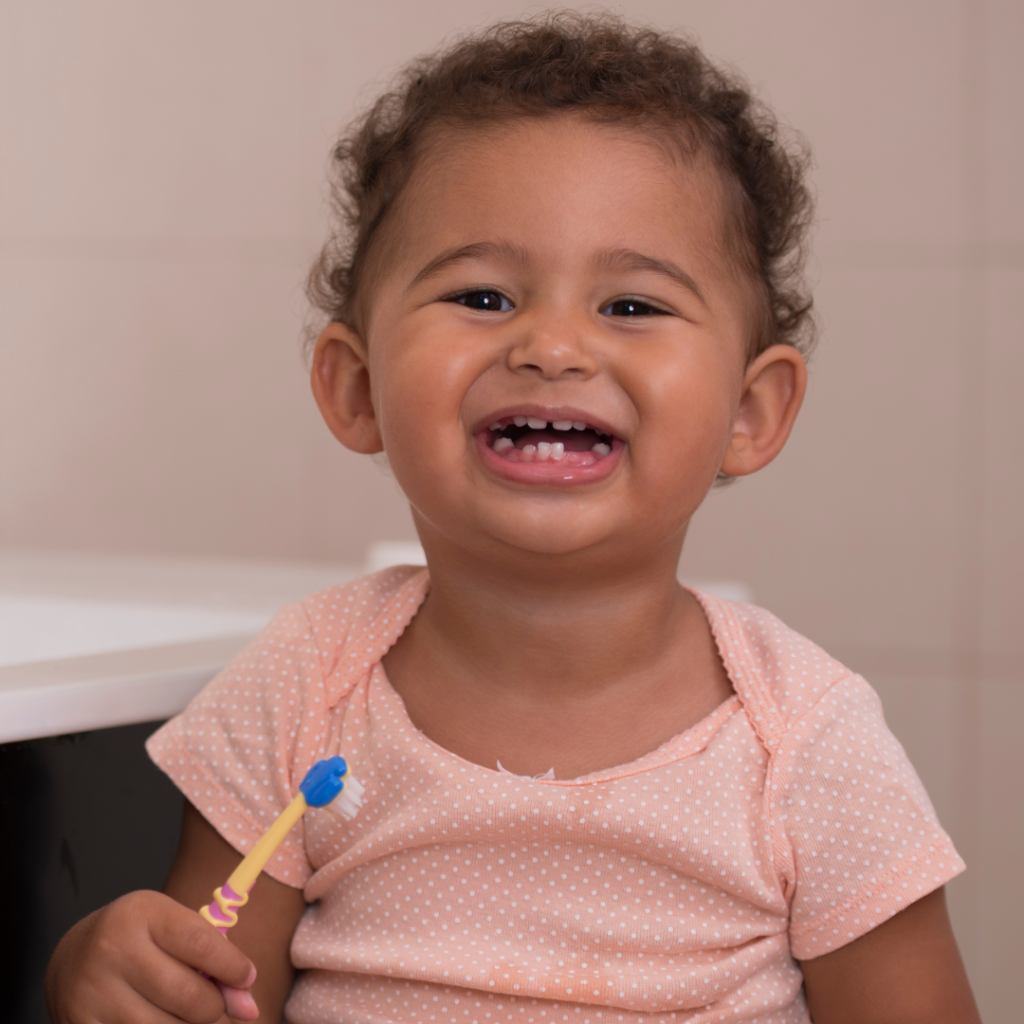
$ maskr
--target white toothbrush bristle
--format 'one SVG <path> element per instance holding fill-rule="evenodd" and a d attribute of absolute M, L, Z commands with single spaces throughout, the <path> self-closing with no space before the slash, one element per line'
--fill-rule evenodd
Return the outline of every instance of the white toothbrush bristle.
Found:
<path fill-rule="evenodd" d="M 346 820 L 351 820 L 355 818 L 362 806 L 365 789 L 351 774 L 344 778 L 344 785 L 342 791 L 329 806 L 333 810 Z"/>

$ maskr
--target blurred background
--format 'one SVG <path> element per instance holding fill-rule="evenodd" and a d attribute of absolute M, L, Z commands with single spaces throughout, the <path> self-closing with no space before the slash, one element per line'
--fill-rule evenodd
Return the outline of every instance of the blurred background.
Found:
<path fill-rule="evenodd" d="M 693 526 L 681 568 L 689 577 L 740 579 L 761 603 L 871 679 L 970 869 L 949 888 L 956 929 L 986 1021 L 1018 1021 L 1024 887 L 1021 881 L 1024 685 L 1021 577 L 1024 566 L 1024 337 L 1024 6 L 1017 0 L 634 0 L 609 7 L 643 23 L 692 33 L 712 56 L 740 70 L 814 149 L 819 221 L 810 269 L 823 328 L 807 403 L 788 449 L 766 472 L 710 495 Z M 300 351 L 304 274 L 324 235 L 326 159 L 333 137 L 405 60 L 462 30 L 544 8 L 486 0 L 309 0 L 288 4 L 232 0 L 155 3 L 4 0 L 0 7 L 0 545 L 72 552 L 359 563 L 372 540 L 414 538 L 403 496 L 379 465 L 340 449 L 317 417 Z"/>

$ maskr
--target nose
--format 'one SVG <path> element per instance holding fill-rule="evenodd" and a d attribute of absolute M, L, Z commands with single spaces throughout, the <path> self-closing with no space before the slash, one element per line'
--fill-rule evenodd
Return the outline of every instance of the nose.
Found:
<path fill-rule="evenodd" d="M 571 317 L 548 315 L 529 325 L 525 324 L 508 356 L 508 365 L 513 372 L 532 374 L 548 380 L 571 378 L 585 379 L 597 372 L 598 363 L 588 344 L 584 325 L 573 323 Z"/>

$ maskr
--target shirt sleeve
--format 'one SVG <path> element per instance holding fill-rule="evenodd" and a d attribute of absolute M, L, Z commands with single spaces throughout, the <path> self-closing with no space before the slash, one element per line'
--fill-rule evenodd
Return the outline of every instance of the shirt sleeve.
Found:
<path fill-rule="evenodd" d="M 792 725 L 778 751 L 768 784 L 777 867 L 790 898 L 790 939 L 795 959 L 813 959 L 851 942 L 959 874 L 966 867 L 941 827 L 925 790 L 901 745 L 885 724 L 881 704 L 874 690 L 859 676 L 850 676 L 835 685 Z"/>
<path fill-rule="evenodd" d="M 148 754 L 223 837 L 240 852 L 246 853 L 295 795 L 306 772 L 319 757 L 326 743 L 327 717 L 323 671 L 309 620 L 301 605 L 285 607 L 252 644 L 233 659 L 180 713 L 157 731 L 147 742 Z M 301 821 L 289 834 L 265 869 L 274 879 L 300 888 L 313 872 L 305 851 Z"/>

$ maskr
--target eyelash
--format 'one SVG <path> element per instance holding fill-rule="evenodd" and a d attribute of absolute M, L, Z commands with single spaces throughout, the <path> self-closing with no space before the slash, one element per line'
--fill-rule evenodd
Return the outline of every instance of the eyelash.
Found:
<path fill-rule="evenodd" d="M 620 298 L 610 303 L 599 312 L 603 315 L 606 315 L 606 311 L 610 310 L 617 306 L 623 306 L 642 307 L 645 312 L 640 312 L 620 315 L 626 317 L 641 317 L 654 315 L 663 316 L 670 315 L 667 311 L 657 307 L 643 300 L 631 298 Z"/>
<path fill-rule="evenodd" d="M 451 302 L 482 312 L 510 312 L 514 307 L 509 299 L 500 292 L 494 289 L 472 289 L 449 297 L 441 301 Z M 618 306 L 628 306 L 642 308 L 644 312 L 620 313 L 621 317 L 643 317 L 655 315 L 661 316 L 670 315 L 666 311 L 640 299 L 622 298 L 613 301 L 599 311 L 603 315 L 616 315 L 608 312 Z M 499 309 L 489 309 L 470 305 L 469 300 L 478 296 L 493 296 L 499 299 Z M 507 308 L 501 308 L 503 304 L 507 304 Z"/>
<path fill-rule="evenodd" d="M 481 312 L 507 312 L 514 308 L 510 300 L 500 292 L 494 289 L 473 289 L 447 297 L 443 301 L 459 304 L 471 309 L 475 309 Z M 471 306 L 467 300 L 476 296 L 495 296 L 499 299 L 499 309 L 488 309 Z M 507 308 L 500 308 L 503 304 L 507 304 Z"/>

